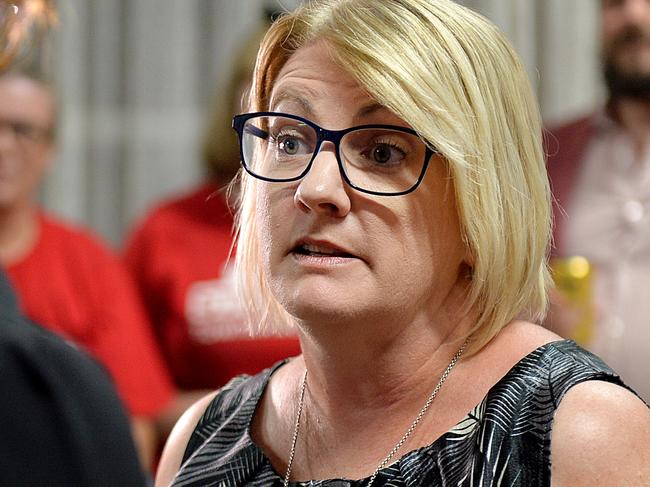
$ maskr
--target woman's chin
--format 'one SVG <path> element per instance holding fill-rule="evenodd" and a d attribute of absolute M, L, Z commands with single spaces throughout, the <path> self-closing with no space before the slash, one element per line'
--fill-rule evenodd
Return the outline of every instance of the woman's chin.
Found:
<path fill-rule="evenodd" d="M 354 313 L 346 309 L 346 307 L 335 304 L 328 305 L 324 303 L 319 303 L 309 302 L 301 303 L 293 302 L 290 306 L 286 307 L 287 311 L 298 320 L 298 322 L 306 324 L 312 322 L 321 324 L 331 322 L 333 322 L 341 324 L 350 320 Z"/>

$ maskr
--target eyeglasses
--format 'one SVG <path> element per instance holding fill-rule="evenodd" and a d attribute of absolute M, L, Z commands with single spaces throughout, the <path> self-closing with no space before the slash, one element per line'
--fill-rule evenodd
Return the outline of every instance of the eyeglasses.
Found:
<path fill-rule="evenodd" d="M 19 143 L 27 144 L 28 143 L 38 143 L 49 140 L 52 136 L 52 129 L 37 126 L 28 122 L 13 120 L 8 120 L 0 119 L 0 133 L 8 130 Z"/>
<path fill-rule="evenodd" d="M 346 183 L 356 190 L 373 195 L 396 196 L 407 194 L 415 190 L 423 178 L 434 150 L 426 145 L 413 129 L 398 126 L 377 124 L 356 126 L 341 130 L 327 130 L 307 119 L 295 115 L 273 112 L 257 112 L 234 116 L 233 127 L 239 136 L 242 165 L 249 174 L 258 179 L 271 182 L 288 182 L 300 180 L 308 173 L 324 142 L 328 141 L 334 144 L 335 152 L 341 174 Z"/>

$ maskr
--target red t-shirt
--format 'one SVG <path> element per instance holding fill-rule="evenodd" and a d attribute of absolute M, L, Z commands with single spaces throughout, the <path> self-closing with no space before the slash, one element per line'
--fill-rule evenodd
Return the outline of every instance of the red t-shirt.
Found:
<path fill-rule="evenodd" d="M 244 316 L 236 298 L 231 264 L 226 265 L 232 241 L 232 216 L 221 194 L 214 185 L 208 184 L 200 187 L 191 193 L 170 201 L 154 210 L 134 231 L 127 245 L 126 260 L 139 285 L 170 368 L 178 386 L 188 389 L 207 388 L 218 388 L 234 376 L 243 373 L 253 374 L 283 359 L 301 353 L 296 337 L 258 336 L 251 338 L 244 322 Z"/>
<path fill-rule="evenodd" d="M 174 387 L 152 333 L 132 279 L 118 257 L 88 231 L 65 224 L 49 216 L 40 215 L 40 234 L 37 244 L 25 258 L 8 266 L 6 270 L 18 296 L 22 310 L 31 320 L 67 338 L 86 349 L 106 367 L 130 413 L 139 416 L 153 416 L 160 412 L 174 394 Z"/>

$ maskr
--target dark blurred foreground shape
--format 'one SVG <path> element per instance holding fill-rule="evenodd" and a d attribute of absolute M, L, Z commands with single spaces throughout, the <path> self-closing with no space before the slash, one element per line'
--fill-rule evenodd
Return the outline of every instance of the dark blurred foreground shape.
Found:
<path fill-rule="evenodd" d="M 69 486 L 142 486 L 146 484 L 131 437 L 129 424 L 115 391 L 104 370 L 87 355 L 48 331 L 31 323 L 20 314 L 13 293 L 3 272 L 0 272 L 0 416 L 0 484 L 10 486 L 26 485 Z"/>

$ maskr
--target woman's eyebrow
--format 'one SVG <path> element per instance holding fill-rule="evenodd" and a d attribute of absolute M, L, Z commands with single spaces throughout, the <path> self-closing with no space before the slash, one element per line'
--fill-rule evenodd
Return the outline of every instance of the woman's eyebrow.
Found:
<path fill-rule="evenodd" d="M 308 97 L 312 95 L 310 92 L 307 96 L 305 96 L 295 91 L 283 90 L 272 97 L 270 107 L 273 112 L 282 102 L 287 102 L 299 105 L 304 111 L 306 115 L 313 115 L 313 107 Z"/>
<path fill-rule="evenodd" d="M 359 120 L 369 116 L 379 111 L 388 110 L 386 106 L 381 104 L 377 102 L 373 102 L 360 108 L 355 115 L 353 120 Z"/>
<path fill-rule="evenodd" d="M 301 87 L 301 90 L 287 89 L 283 89 L 274 94 L 271 100 L 270 107 L 270 111 L 275 111 L 281 104 L 285 102 L 299 106 L 303 112 L 303 115 L 308 118 L 315 113 L 311 99 L 316 99 L 320 96 L 317 92 Z M 353 117 L 354 123 L 360 123 L 366 118 L 378 112 L 387 111 L 393 113 L 384 105 L 375 101 L 373 101 L 359 108 Z"/>

